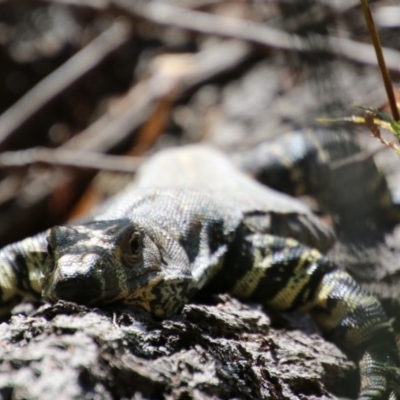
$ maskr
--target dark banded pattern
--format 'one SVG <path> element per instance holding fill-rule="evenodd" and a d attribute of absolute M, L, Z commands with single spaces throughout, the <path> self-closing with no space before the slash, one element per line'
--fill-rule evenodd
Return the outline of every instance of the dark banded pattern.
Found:
<path fill-rule="evenodd" d="M 308 248 L 295 240 L 270 235 L 252 234 L 243 239 L 241 247 L 232 246 L 232 250 L 227 256 L 226 262 L 232 284 L 227 291 L 241 298 L 263 303 L 273 308 L 284 311 L 298 310 L 307 306 L 324 274 L 336 267 L 316 250 Z"/>
<path fill-rule="evenodd" d="M 334 236 L 330 229 L 297 200 L 265 188 L 234 169 L 227 159 L 214 150 L 199 145 L 166 151 L 150 159 L 140 172 L 138 183 L 104 205 L 84 223 L 53 228 L 48 232 L 4 248 L 0 253 L 0 312 L 6 312 L 25 295 L 41 293 L 44 298 L 53 302 L 59 299 L 97 306 L 120 302 L 126 306 L 139 307 L 158 317 L 168 317 L 177 312 L 200 290 L 227 292 L 245 300 L 258 301 L 275 310 L 310 312 L 325 335 L 359 360 L 361 376 L 361 399 L 388 399 L 391 392 L 400 397 L 400 360 L 391 326 L 378 301 L 360 288 L 351 277 L 320 253 L 332 245 Z M 331 150 L 320 148 L 317 155 L 321 162 L 336 154 L 334 139 Z M 292 170 L 292 181 L 300 182 L 304 177 L 299 170 Z M 278 158 L 284 167 L 292 166 L 290 157 Z M 379 177 L 364 194 L 381 187 Z M 298 136 L 298 149 L 304 150 L 306 142 Z"/>
<path fill-rule="evenodd" d="M 27 296 L 34 297 L 39 297 L 41 293 L 41 285 L 40 281 L 43 267 L 47 256 L 45 234 L 43 233 L 8 246 L 0 250 L 0 316 L 5 315 L 23 298 Z"/>
<path fill-rule="evenodd" d="M 286 193 L 297 196 L 307 194 L 315 197 L 323 211 L 335 214 L 339 228 L 365 219 L 376 224 L 391 224 L 400 220 L 400 213 L 397 206 L 393 206 L 393 200 L 385 176 L 377 167 L 373 159 L 364 157 L 357 161 L 356 156 L 364 154 L 353 133 L 343 129 L 312 129 L 308 130 L 291 132 L 278 136 L 272 140 L 263 142 L 243 155 L 240 162 L 242 168 L 262 183 Z M 346 159 L 354 161 L 345 163 Z"/>
<path fill-rule="evenodd" d="M 294 240 L 269 235 L 251 234 L 244 239 L 245 247 L 235 248 L 227 258 L 232 264 L 226 265 L 226 269 L 235 271 L 235 275 L 240 277 L 230 289 L 231 293 L 240 298 L 260 302 L 273 309 L 281 311 L 293 311 L 310 312 L 319 327 L 329 339 L 360 361 L 360 370 L 362 378 L 361 398 L 365 399 L 388 398 L 388 387 L 400 394 L 400 361 L 392 328 L 378 300 L 362 289 L 346 272 L 339 269 L 331 261 L 316 250 L 308 248 Z M 247 266 L 240 271 L 239 265 Z"/>

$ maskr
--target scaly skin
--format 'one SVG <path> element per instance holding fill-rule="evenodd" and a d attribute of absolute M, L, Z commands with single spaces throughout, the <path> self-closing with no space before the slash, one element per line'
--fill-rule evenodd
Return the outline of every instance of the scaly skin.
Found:
<path fill-rule="evenodd" d="M 333 233 L 298 201 L 263 187 L 235 170 L 221 154 L 206 147 L 194 146 L 176 150 L 165 151 L 154 157 L 142 168 L 136 184 L 127 188 L 124 193 L 109 201 L 86 223 L 64 227 L 54 227 L 49 232 L 7 247 L 0 254 L 0 284 L 3 305 L 11 305 L 25 292 L 38 292 L 37 271 L 42 273 L 42 296 L 51 301 L 62 299 L 89 305 L 101 305 L 118 302 L 143 308 L 157 317 L 167 317 L 177 312 L 200 290 L 227 292 L 245 300 L 258 301 L 275 310 L 309 312 L 326 336 L 359 361 L 361 378 L 360 399 L 386 399 L 390 394 L 400 396 L 399 356 L 391 326 L 378 300 L 360 288 L 353 279 L 322 254 L 333 242 Z M 47 256 L 44 250 L 46 239 L 48 243 Z"/>
<path fill-rule="evenodd" d="M 356 157 L 362 155 L 362 150 L 355 138 L 354 134 L 346 130 L 308 129 L 310 130 L 290 132 L 279 136 L 272 141 L 264 142 L 239 156 L 240 168 L 264 184 L 288 194 L 297 196 L 306 194 L 310 194 L 317 198 L 319 206 L 325 211 L 335 215 L 337 224 L 336 228 L 341 229 L 361 223 L 365 225 L 367 221 L 376 225 L 389 225 L 400 221 L 400 215 L 398 207 L 393 203 L 386 179 L 371 157 Z"/>

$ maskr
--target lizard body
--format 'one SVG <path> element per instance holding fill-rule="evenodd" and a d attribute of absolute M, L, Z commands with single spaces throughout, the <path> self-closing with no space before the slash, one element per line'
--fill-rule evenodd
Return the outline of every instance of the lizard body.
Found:
<path fill-rule="evenodd" d="M 322 254 L 334 241 L 334 234 L 298 200 L 264 187 L 237 171 L 221 153 L 204 146 L 190 146 L 182 148 L 163 151 L 151 158 L 140 170 L 137 180 L 122 193 L 107 202 L 84 223 L 62 227 L 54 227 L 48 232 L 6 247 L 0 253 L 1 280 L 0 284 L 3 307 L 11 306 L 26 292 L 42 292 L 44 298 L 54 301 L 61 299 L 92 305 L 100 305 L 119 302 L 143 308 L 158 317 L 167 317 L 177 312 L 198 290 L 228 292 L 242 299 L 257 301 L 275 310 L 310 312 L 325 335 L 356 358 L 359 362 L 361 377 L 360 397 L 364 399 L 381 399 L 400 394 L 399 356 L 391 326 L 378 300 L 360 288 L 353 279 Z M 42 277 L 39 282 L 37 270 L 41 270 Z"/>
<path fill-rule="evenodd" d="M 363 156 L 362 150 L 352 131 L 336 129 L 332 131 L 323 129 L 308 129 L 310 130 L 289 132 L 272 140 L 263 142 L 243 155 L 240 161 L 240 168 L 255 177 L 258 181 L 287 194 L 298 196 L 306 194 L 310 194 L 317 198 L 319 207 L 335 216 L 337 220 L 335 226 L 336 230 L 356 228 L 360 223 L 367 220 L 375 225 L 387 225 L 400 220 L 397 206 L 393 204 L 392 197 L 385 177 L 377 167 L 372 157 Z M 366 225 L 361 223 L 361 230 Z"/>

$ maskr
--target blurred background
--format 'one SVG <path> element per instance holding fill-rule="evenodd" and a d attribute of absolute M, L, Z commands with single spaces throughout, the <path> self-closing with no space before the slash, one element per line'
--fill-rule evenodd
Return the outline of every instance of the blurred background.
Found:
<path fill-rule="evenodd" d="M 385 90 L 359 1 L 353 0 L 54 0 L 0 0 L 0 247 L 82 215 L 130 182 L 143 159 L 162 148 L 193 143 L 208 143 L 233 156 L 271 138 L 296 129 L 315 126 L 315 118 L 338 118 L 360 113 L 355 104 L 388 111 Z M 79 386 L 78 399 L 84 389 L 90 398 L 112 398 L 92 396 L 91 388 L 104 381 L 111 393 L 133 393 L 140 387 L 136 399 L 167 391 L 157 380 L 172 373 L 182 399 L 190 398 L 179 388 L 197 389 L 183 372 L 181 350 L 187 351 L 190 373 L 203 379 L 198 371 L 209 366 L 207 357 L 202 354 L 197 365 L 189 343 L 215 343 L 215 325 L 219 325 L 224 345 L 213 354 L 224 368 L 227 359 L 247 377 L 240 383 L 231 371 L 226 376 L 218 370 L 215 374 L 225 378 L 224 384 L 211 379 L 197 398 L 206 398 L 208 384 L 218 386 L 217 393 L 246 393 L 254 399 L 255 387 L 265 381 L 278 391 L 283 369 L 290 377 L 291 393 L 306 393 L 302 398 L 331 398 L 308 376 L 314 356 L 323 360 L 316 368 L 334 390 L 343 390 L 342 370 L 353 370 L 345 379 L 352 382 L 354 397 L 358 374 L 353 364 L 331 358 L 335 350 L 316 336 L 301 336 L 298 331 L 271 329 L 273 340 L 263 338 L 270 327 L 258 314 L 261 310 L 235 302 L 232 314 L 223 312 L 219 322 L 214 314 L 202 314 L 197 304 L 177 321 L 164 323 L 161 340 L 154 328 L 149 334 L 140 315 L 109 319 L 113 334 L 109 336 L 102 312 L 94 313 L 80 326 L 81 311 L 60 309 L 61 323 L 54 325 L 50 314 L 44 319 L 14 315 L 9 325 L 1 323 L 0 328 L 11 345 L 0 342 L 3 370 L 20 370 L 22 375 L 3 374 L 0 385 L 7 398 L 28 398 L 33 386 L 21 366 L 32 357 L 31 376 L 48 379 L 51 390 L 65 389 L 65 398 Z M 330 255 L 358 279 L 361 284 L 378 296 L 400 333 L 400 229 L 399 225 L 391 231 L 365 237 L 367 243 L 339 241 Z M 394 87 L 400 88 L 400 5 L 398 0 L 370 1 Z M 367 154 L 373 154 L 387 177 L 395 197 L 400 176 L 398 156 L 375 139 L 364 125 L 354 129 Z M 282 368 L 257 378 L 264 371 L 259 356 L 253 358 L 254 369 L 244 368 L 225 341 L 226 335 L 236 343 L 241 331 L 245 332 L 240 345 L 240 358 L 245 354 L 243 345 L 258 342 L 268 357 L 284 349 Z M 134 354 L 145 355 L 145 359 L 133 358 L 131 366 L 124 357 L 127 349 Z M 197 339 L 202 325 L 212 333 L 210 340 Z M 216 301 L 218 310 L 232 303 L 225 297 Z M 157 357 L 162 354 L 167 360 L 166 369 L 159 369 Z M 58 374 L 67 364 L 80 373 Z M 273 325 L 288 327 L 288 321 L 275 318 Z M 298 367 L 294 367 L 292 350 L 300 354 Z M 19 385 L 28 391 L 19 396 L 12 388 Z M 171 353 L 177 356 L 177 372 L 172 368 Z M 95 339 L 83 340 L 82 332 L 89 332 Z M 98 343 L 99 351 L 92 356 L 92 342 Z M 260 340 L 246 334 L 253 331 L 260 332 Z M 229 321 L 239 321 L 233 332 Z M 301 326 L 302 321 L 293 320 L 293 326 Z M 64 329 L 67 339 L 58 339 Z M 307 319 L 303 330 L 311 330 Z M 50 345 L 44 340 L 47 329 Z M 182 328 L 185 317 L 189 328 Z M 320 397 L 307 396 L 318 391 Z M 93 378 L 100 371 L 101 378 Z"/>
<path fill-rule="evenodd" d="M 290 130 L 313 125 L 316 117 L 341 117 L 358 113 L 353 104 L 381 107 L 386 103 L 384 88 L 359 2 L 350 0 L 322 1 L 247 0 L 93 1 L 12 1 L 0 0 L 0 245 L 6 244 L 86 212 L 103 197 L 118 190 L 130 179 L 141 157 L 167 146 L 198 142 L 210 143 L 229 153 L 248 148 L 268 138 Z M 395 1 L 370 1 L 394 85 L 398 85 L 400 62 L 399 44 L 400 8 Z M 129 162 L 106 156 L 91 157 L 93 153 L 134 155 Z M 370 140 L 368 130 L 362 127 L 362 138 L 372 149 L 381 146 L 377 141 Z M 391 151 L 382 151 L 384 163 L 392 156 Z M 98 167 L 118 171 L 96 174 Z M 87 190 L 88 184 L 94 179 L 96 190 Z M 51 151 L 35 150 L 25 150 L 44 146 Z"/>

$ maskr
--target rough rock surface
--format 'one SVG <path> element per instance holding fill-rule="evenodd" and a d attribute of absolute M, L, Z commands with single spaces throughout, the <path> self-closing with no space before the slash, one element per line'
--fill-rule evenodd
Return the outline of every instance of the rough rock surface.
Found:
<path fill-rule="evenodd" d="M 354 396 L 357 385 L 357 369 L 335 346 L 326 342 L 316 333 L 310 335 L 295 329 L 284 330 L 271 327 L 271 319 L 257 306 L 245 305 L 226 295 L 207 299 L 209 304 L 190 304 L 185 306 L 181 314 L 169 320 L 157 321 L 140 312 L 90 309 L 70 303 L 60 302 L 51 306 L 46 305 L 27 316 L 21 306 L 20 313 L 0 325 L 0 398 L 5 399 L 233 399 L 328 399 L 338 395 Z"/>

